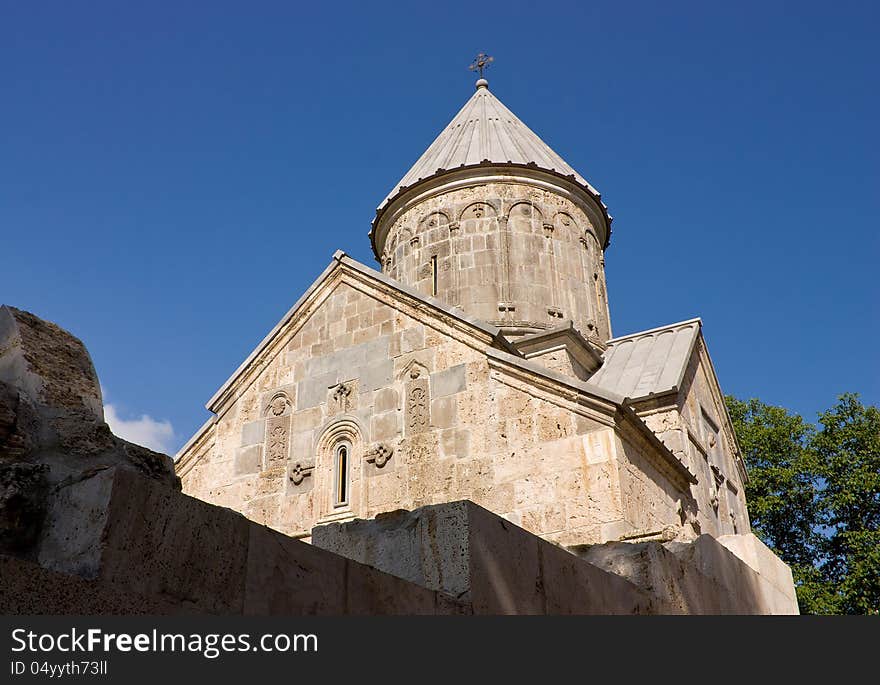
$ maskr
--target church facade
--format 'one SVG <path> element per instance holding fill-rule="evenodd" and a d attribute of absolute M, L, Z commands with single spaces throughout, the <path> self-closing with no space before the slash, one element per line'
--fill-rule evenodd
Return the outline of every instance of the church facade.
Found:
<path fill-rule="evenodd" d="M 498 100 L 481 77 L 474 94 L 379 207 L 370 234 L 378 271 L 337 251 L 330 264 L 206 405 L 213 416 L 179 452 L 176 468 L 186 494 L 239 511 L 253 520 L 307 541 L 314 526 L 467 498 L 544 538 L 566 546 L 621 540 L 692 539 L 703 533 L 719 536 L 750 531 L 743 484 L 748 479 L 698 319 L 614 338 L 603 266 L 612 220 L 597 191 Z"/>

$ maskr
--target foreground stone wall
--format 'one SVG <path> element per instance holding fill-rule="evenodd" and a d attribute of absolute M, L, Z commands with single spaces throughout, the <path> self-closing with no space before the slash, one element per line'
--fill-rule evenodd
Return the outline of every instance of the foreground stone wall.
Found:
<path fill-rule="evenodd" d="M 238 509 L 248 517 L 290 535 L 307 538 L 313 525 L 457 499 L 470 499 L 537 534 L 567 544 L 604 541 L 624 529 L 677 525 L 676 501 L 687 494 L 687 485 L 656 469 L 626 478 L 628 493 L 636 495 L 633 506 L 624 511 L 620 495 L 621 474 L 633 473 L 633 465 L 655 461 L 657 448 L 646 442 L 628 444 L 589 439 L 590 434 L 616 429 L 615 405 L 610 401 L 575 399 L 572 389 L 540 389 L 537 384 L 492 361 L 489 339 L 463 335 L 447 322 L 393 301 L 392 293 L 372 292 L 357 284 L 344 281 L 334 285 L 278 353 L 243 387 L 218 409 L 218 418 L 182 454 L 177 467 L 186 492 L 210 502 Z M 346 502 L 337 501 L 337 445 L 348 445 L 348 482 Z M 646 503 L 654 507 L 645 521 L 634 508 Z"/>
<path fill-rule="evenodd" d="M 469 602 L 475 613 L 508 614 L 642 614 L 798 614 L 798 608 L 789 569 L 753 535 L 724 536 L 720 541 L 706 534 L 691 542 L 612 543 L 574 547 L 575 554 L 530 534 L 470 502 L 453 502 L 410 511 L 395 512 L 370 521 L 360 521 L 316 527 L 312 536 L 315 545 L 362 562 L 411 581 Z"/>
<path fill-rule="evenodd" d="M 77 540 L 76 548 L 35 563 L 0 556 L 0 611 L 6 614 L 19 613 L 127 614 L 132 613 L 180 614 L 191 613 L 265 615 L 420 614 L 469 613 L 468 606 L 389 575 L 290 538 L 252 522 L 230 510 L 209 505 L 124 469 L 114 468 L 93 477 L 99 484 L 84 482 L 73 485 L 66 501 L 65 532 Z"/>
<path fill-rule="evenodd" d="M 604 571 L 468 501 L 460 501 L 387 514 L 372 521 L 359 521 L 315 527 L 312 537 L 314 545 L 369 565 L 422 586 L 437 590 L 471 605 L 475 614 L 640 614 L 665 613 L 666 603 L 616 575 Z"/>

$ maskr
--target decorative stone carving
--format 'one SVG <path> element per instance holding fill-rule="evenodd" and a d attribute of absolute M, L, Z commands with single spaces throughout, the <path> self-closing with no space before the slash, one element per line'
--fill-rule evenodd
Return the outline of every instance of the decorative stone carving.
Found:
<path fill-rule="evenodd" d="M 295 485 L 300 485 L 307 477 L 311 476 L 314 467 L 313 465 L 300 462 L 296 462 L 291 467 L 289 473 L 289 480 Z"/>
<path fill-rule="evenodd" d="M 457 235 L 460 229 L 460 225 L 458 221 L 454 221 L 449 224 L 449 229 L 450 235 Z"/>
<path fill-rule="evenodd" d="M 428 384 L 427 369 L 417 362 L 413 362 L 403 371 L 406 379 L 405 428 L 407 434 L 418 434 L 430 428 L 430 401 Z"/>
<path fill-rule="evenodd" d="M 482 202 L 477 202 L 467 207 L 463 212 L 460 219 L 480 219 L 492 217 L 496 215 L 495 209 L 490 204 Z"/>
<path fill-rule="evenodd" d="M 545 237 L 551 238 L 553 236 L 554 228 L 553 224 L 547 223 L 543 223 L 543 228 Z"/>
<path fill-rule="evenodd" d="M 432 229 L 449 223 L 449 220 L 445 213 L 438 211 L 434 211 L 426 216 L 420 223 L 423 229 Z"/>
<path fill-rule="evenodd" d="M 410 389 L 408 396 L 407 410 L 408 416 L 408 427 L 411 433 L 420 432 L 426 429 L 429 424 L 429 415 L 427 382 L 423 381 L 415 381 Z"/>
<path fill-rule="evenodd" d="M 279 394 L 272 398 L 272 399 L 269 403 L 267 411 L 267 415 L 276 417 L 284 415 L 290 409 L 290 402 L 286 396 L 282 394 Z"/>
<path fill-rule="evenodd" d="M 273 416 L 267 419 L 266 432 L 266 468 L 269 469 L 278 464 L 286 461 L 288 455 L 289 437 L 289 419 L 286 415 L 277 417 Z"/>
<path fill-rule="evenodd" d="M 331 388 L 330 402 L 333 409 L 337 413 L 350 411 L 352 405 L 353 381 L 346 383 L 341 383 Z"/>
<path fill-rule="evenodd" d="M 564 317 L 564 313 L 558 308 L 552 307 L 547 308 L 547 312 L 550 317 L 554 319 L 560 319 L 560 320 Z"/>
<path fill-rule="evenodd" d="M 378 468 L 384 467 L 391 458 L 393 454 L 393 448 L 383 443 L 379 443 L 369 450 L 366 455 L 366 461 L 373 463 Z"/>

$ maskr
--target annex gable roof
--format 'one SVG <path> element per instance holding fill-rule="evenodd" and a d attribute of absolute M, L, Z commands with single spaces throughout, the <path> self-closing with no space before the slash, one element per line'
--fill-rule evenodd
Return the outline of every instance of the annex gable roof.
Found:
<path fill-rule="evenodd" d="M 689 320 L 612 339 L 607 343 L 608 347 L 603 356 L 602 366 L 590 379 L 591 383 L 634 401 L 678 391 L 683 381 L 687 366 L 701 331 L 702 322 L 698 317 Z"/>

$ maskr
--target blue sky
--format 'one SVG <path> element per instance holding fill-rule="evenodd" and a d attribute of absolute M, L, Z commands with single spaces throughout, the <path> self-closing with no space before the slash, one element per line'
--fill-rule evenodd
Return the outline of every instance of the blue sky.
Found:
<path fill-rule="evenodd" d="M 3 65 L 0 105 L 0 300 L 57 322 L 83 339 L 93 355 L 114 424 L 131 435 L 174 452 L 208 417 L 205 402 L 328 263 L 335 248 L 374 265 L 366 236 L 376 206 L 471 94 L 474 78 L 466 68 L 478 50 L 497 57 L 488 75 L 493 92 L 599 190 L 616 220 L 606 263 L 614 333 L 619 335 L 700 315 L 723 390 L 789 407 L 811 420 L 846 390 L 880 404 L 877 261 L 880 254 L 877 3 L 747 2 L 438 3 L 150 2 L 4 2 L 0 3 L 0 61 Z"/>

